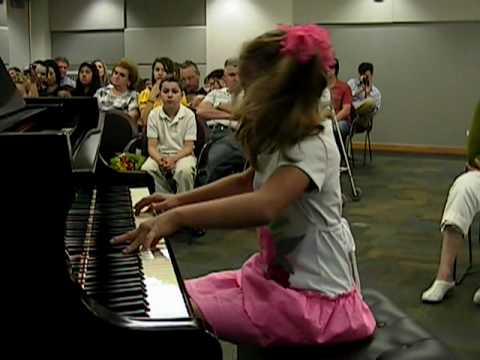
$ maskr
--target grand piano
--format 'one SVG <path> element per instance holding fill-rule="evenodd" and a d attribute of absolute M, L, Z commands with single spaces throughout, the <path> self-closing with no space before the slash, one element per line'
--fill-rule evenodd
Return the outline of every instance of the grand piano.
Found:
<path fill-rule="evenodd" d="M 220 343 L 194 316 L 174 254 L 167 239 L 156 252 L 154 259 L 147 259 L 138 254 L 126 256 L 121 253 L 123 246 L 113 246 L 108 242 L 111 237 L 134 228 L 137 221 L 132 210 L 132 203 L 145 194 L 145 183 L 132 181 L 132 175 L 116 173 L 97 160 L 105 117 L 94 98 L 53 98 L 21 99 L 0 58 L 0 143 L 1 175 L 0 197 L 2 205 L 1 237 L 4 256 L 2 260 L 3 309 L 2 324 L 7 335 L 3 342 L 21 355 L 62 354 L 68 348 L 73 355 L 100 353 L 119 356 L 150 354 L 157 356 L 172 354 L 178 359 L 198 357 L 208 359 L 222 359 Z"/>

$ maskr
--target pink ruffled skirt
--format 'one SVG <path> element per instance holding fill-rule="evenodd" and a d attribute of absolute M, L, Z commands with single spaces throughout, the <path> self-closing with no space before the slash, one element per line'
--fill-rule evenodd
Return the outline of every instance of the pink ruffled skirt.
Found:
<path fill-rule="evenodd" d="M 375 329 L 375 321 L 368 307 L 355 289 L 334 299 L 313 291 L 301 290 L 284 287 L 275 281 L 267 279 L 264 274 L 265 264 L 262 257 L 258 254 L 252 256 L 239 270 L 214 273 L 200 278 L 187 281 L 186 288 L 192 300 L 198 307 L 217 336 L 228 341 L 265 346 L 275 346 L 329 344 L 357 341 L 371 336 Z"/>

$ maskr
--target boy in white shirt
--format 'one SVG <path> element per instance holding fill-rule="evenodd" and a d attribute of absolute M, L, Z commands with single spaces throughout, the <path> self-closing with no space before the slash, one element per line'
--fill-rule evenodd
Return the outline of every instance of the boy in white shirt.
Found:
<path fill-rule="evenodd" d="M 194 113 L 180 103 L 182 98 L 182 90 L 178 80 L 171 78 L 167 78 L 160 84 L 162 105 L 152 110 L 148 117 L 147 132 L 149 157 L 141 168 L 154 176 L 156 191 L 163 193 L 173 193 L 169 181 L 172 177 L 176 184 L 177 192 L 185 192 L 193 189 L 196 170 L 196 159 L 193 154 L 194 142 L 196 138 L 196 122 Z"/>

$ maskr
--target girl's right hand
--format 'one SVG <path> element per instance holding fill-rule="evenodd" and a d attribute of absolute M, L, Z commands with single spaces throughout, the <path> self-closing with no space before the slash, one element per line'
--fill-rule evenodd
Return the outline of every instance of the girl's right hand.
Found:
<path fill-rule="evenodd" d="M 178 197 L 174 194 L 165 194 L 155 193 L 140 200 L 134 207 L 135 211 L 135 215 L 138 216 L 143 209 L 147 207 L 147 211 L 151 211 L 155 214 L 157 214 L 179 206 L 180 204 Z"/>

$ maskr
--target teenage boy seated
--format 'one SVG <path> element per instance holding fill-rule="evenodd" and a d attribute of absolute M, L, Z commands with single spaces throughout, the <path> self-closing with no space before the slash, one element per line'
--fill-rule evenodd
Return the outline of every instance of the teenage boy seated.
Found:
<path fill-rule="evenodd" d="M 189 109 L 181 104 L 182 92 L 179 80 L 169 77 L 162 81 L 160 86 L 162 105 L 155 108 L 151 111 L 148 117 L 147 127 L 148 149 L 149 157 L 141 168 L 154 176 L 156 192 L 165 193 L 172 193 L 171 178 L 175 182 L 177 192 L 185 192 L 193 189 L 196 170 L 196 159 L 193 155 L 194 142 L 196 138 L 196 122 L 194 113 Z"/>

